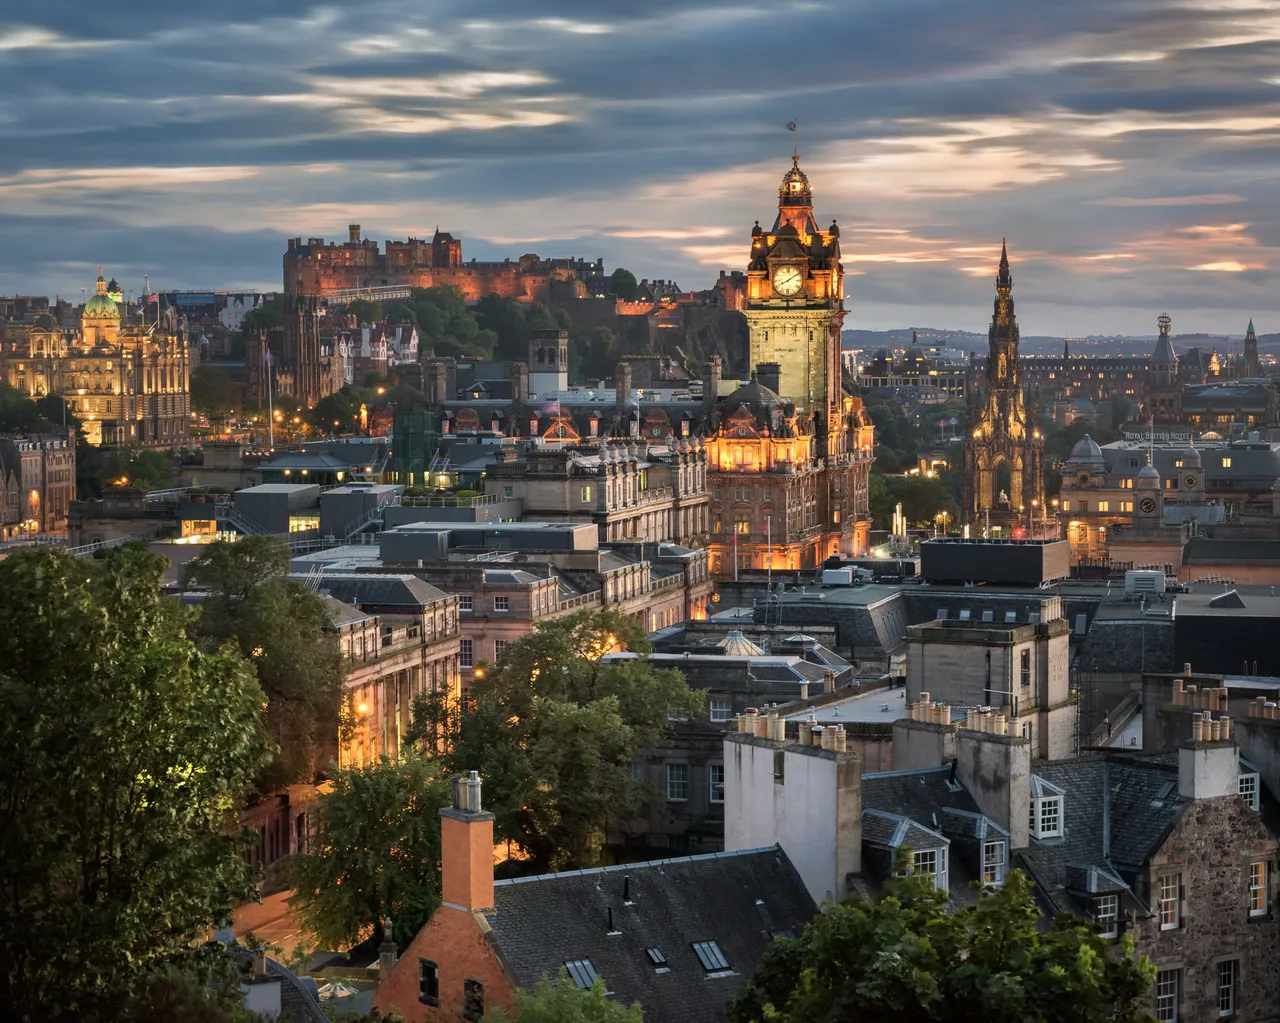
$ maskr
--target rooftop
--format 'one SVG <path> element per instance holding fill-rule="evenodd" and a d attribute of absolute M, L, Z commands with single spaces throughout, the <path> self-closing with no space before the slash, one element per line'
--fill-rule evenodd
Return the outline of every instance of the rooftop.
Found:
<path fill-rule="evenodd" d="M 797 721 L 807 721 L 814 717 L 819 722 L 825 724 L 838 724 L 851 722 L 870 723 L 891 723 L 906 716 L 905 699 L 905 688 L 878 689 L 825 704 L 788 715 L 786 720 Z"/>

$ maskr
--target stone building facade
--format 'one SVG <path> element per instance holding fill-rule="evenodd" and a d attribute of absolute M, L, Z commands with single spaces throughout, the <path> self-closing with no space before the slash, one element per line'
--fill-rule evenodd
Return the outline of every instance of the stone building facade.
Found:
<path fill-rule="evenodd" d="M 76 477 L 75 444 L 72 430 L 64 434 L 39 435 L 35 434 L 0 435 L 0 538 L 7 540 L 27 534 L 65 534 L 68 528 L 68 513 L 75 497 Z"/>
<path fill-rule="evenodd" d="M 0 377 L 29 398 L 60 394 L 81 423 L 88 442 L 94 445 L 178 446 L 188 437 L 190 412 L 190 354 L 185 330 L 171 306 L 160 314 L 150 302 L 141 318 L 128 318 L 127 309 L 111 296 L 108 283 L 100 273 L 93 296 L 83 306 L 79 333 L 56 326 L 47 317 L 38 319 L 28 330 L 5 341 L 0 352 Z"/>

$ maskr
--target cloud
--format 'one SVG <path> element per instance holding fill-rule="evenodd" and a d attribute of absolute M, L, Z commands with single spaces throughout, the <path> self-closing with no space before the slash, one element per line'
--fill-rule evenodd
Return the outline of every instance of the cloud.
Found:
<path fill-rule="evenodd" d="M 1148 4 L 903 0 L 898 5 L 656 0 L 638 7 L 555 0 L 533 11 L 523 2 L 374 0 L 355 5 L 225 0 L 214 7 L 131 0 L 126 10 L 72 0 L 23 11 L 23 23 L 0 27 L 0 213 L 9 255 L 0 255 L 0 290 L 75 294 L 100 262 L 195 288 L 278 282 L 282 240 L 292 234 L 342 236 L 349 221 L 380 239 L 428 234 L 437 224 L 461 237 L 466 259 L 578 254 L 693 287 L 709 286 L 719 269 L 744 266 L 753 221 L 771 224 L 778 180 L 791 161 L 787 121 L 798 118 L 801 161 L 815 189 L 819 222 L 840 221 L 852 327 L 930 321 L 982 330 L 990 313 L 990 280 L 1001 236 L 1009 235 L 1024 333 L 1150 332 L 1154 310 L 1170 309 L 1183 329 L 1233 329 L 1245 310 L 1280 325 L 1280 299 L 1266 272 L 1280 264 L 1280 187 L 1271 171 L 1280 156 L 1280 14 L 1253 0 Z"/>

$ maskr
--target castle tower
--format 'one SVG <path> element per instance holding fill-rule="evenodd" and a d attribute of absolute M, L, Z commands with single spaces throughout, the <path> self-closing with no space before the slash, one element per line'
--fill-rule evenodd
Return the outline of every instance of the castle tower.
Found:
<path fill-rule="evenodd" d="M 1011 295 L 1013 285 L 1006 245 L 1002 245 L 993 315 L 989 333 L 989 349 L 986 372 L 970 400 L 971 431 L 965 442 L 965 517 L 970 524 L 992 525 L 1011 531 L 1040 520 L 1044 512 L 1043 440 L 1035 423 L 1029 421 L 1019 373 L 1019 331 Z M 1002 466 L 1010 472 L 1008 490 L 998 485 Z"/>

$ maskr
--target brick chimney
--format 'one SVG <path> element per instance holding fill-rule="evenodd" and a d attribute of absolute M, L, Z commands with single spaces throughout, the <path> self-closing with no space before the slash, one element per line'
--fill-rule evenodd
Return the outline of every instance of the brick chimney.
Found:
<path fill-rule="evenodd" d="M 721 379 L 722 363 L 719 355 L 712 355 L 708 361 L 703 373 L 703 404 L 705 409 L 709 411 L 713 409 L 717 398 Z"/>
<path fill-rule="evenodd" d="M 617 365 L 615 377 L 616 385 L 616 406 L 619 412 L 624 412 L 632 396 L 632 371 L 629 363 L 624 361 Z"/>
<path fill-rule="evenodd" d="M 493 907 L 494 898 L 493 855 L 494 843 L 494 815 L 481 809 L 481 783 L 477 771 L 471 771 L 468 776 L 453 777 L 453 804 L 439 810 L 442 821 L 442 901 L 445 906 L 466 912 Z"/>

